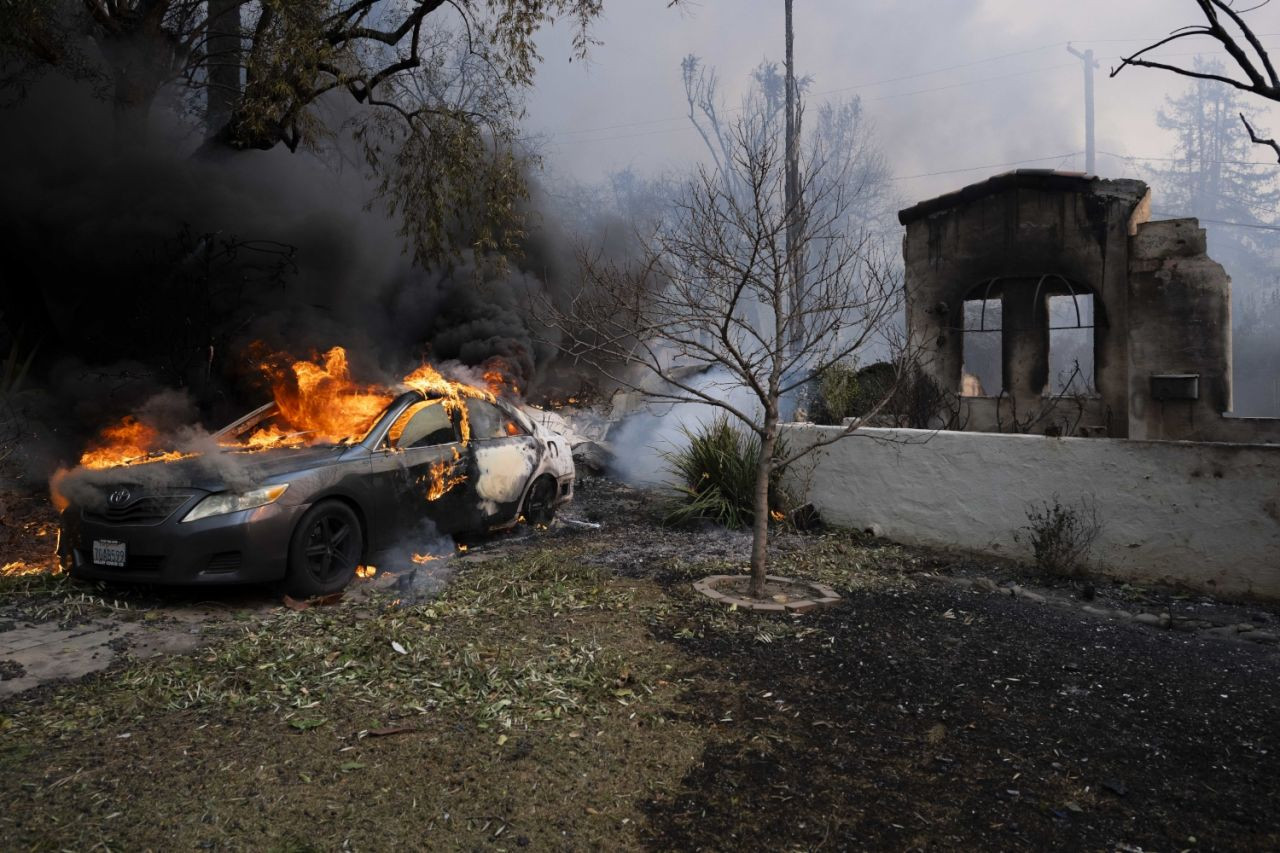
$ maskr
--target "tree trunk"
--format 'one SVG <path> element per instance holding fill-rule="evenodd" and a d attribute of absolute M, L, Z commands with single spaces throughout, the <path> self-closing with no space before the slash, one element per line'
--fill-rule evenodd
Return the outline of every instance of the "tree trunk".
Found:
<path fill-rule="evenodd" d="M 170 72 L 171 49 L 164 39 L 164 34 L 143 29 L 105 37 L 98 44 L 112 73 L 112 98 L 117 145 L 123 149 L 145 147 L 148 137 L 150 112 L 155 98 Z"/>
<path fill-rule="evenodd" d="M 113 88 L 113 110 L 117 146 L 123 150 L 146 147 L 149 133 L 149 116 L 158 87 L 142 73 L 131 67 L 125 67 L 116 72 Z"/>
<path fill-rule="evenodd" d="M 208 0 L 208 56 L 206 60 L 207 85 L 206 124 L 208 137 L 215 136 L 227 125 L 242 96 L 242 35 L 241 6 L 244 0 Z"/>
<path fill-rule="evenodd" d="M 757 598 L 763 598 L 767 571 L 768 526 L 770 521 L 769 488 L 773 465 L 773 456 L 777 438 L 777 415 L 771 413 L 766 415 L 765 436 L 761 443 L 761 452 L 757 463 L 754 502 L 753 536 L 752 540 L 750 596 Z"/>

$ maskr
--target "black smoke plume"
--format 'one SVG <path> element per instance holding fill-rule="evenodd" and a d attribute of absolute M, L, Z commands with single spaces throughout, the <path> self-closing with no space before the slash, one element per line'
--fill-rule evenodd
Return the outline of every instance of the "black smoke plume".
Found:
<path fill-rule="evenodd" d="M 216 427 L 266 399 L 248 350 L 253 342 L 302 356 L 337 345 L 347 347 L 355 375 L 372 380 L 396 378 L 425 358 L 476 366 L 499 355 L 523 388 L 536 387 L 553 355 L 538 335 L 526 303 L 529 287 L 556 290 L 572 256 L 555 230 L 533 224 L 523 252 L 502 264 L 479 262 L 466 251 L 430 270 L 414 264 L 394 220 L 385 215 L 361 169 L 341 156 L 340 139 L 324 154 L 278 150 L 200 156 L 198 135 L 170 112 L 156 111 L 150 144 L 123 150 L 115 144 L 110 108 L 86 88 L 50 80 L 7 111 L 0 141 L 0 359 L 11 349 L 35 354 L 19 407 L 28 458 L 36 469 L 71 459 L 86 436 L 169 388 L 193 402 L 192 416 Z"/>

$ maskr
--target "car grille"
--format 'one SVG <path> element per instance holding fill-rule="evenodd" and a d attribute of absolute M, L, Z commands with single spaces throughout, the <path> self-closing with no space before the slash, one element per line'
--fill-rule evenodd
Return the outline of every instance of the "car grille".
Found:
<path fill-rule="evenodd" d="M 150 525 L 162 523 L 191 497 L 187 494 L 165 494 L 143 495 L 122 506 L 112 506 L 108 503 L 104 508 L 84 511 L 84 517 L 89 520 L 110 524 L 125 525 Z"/>

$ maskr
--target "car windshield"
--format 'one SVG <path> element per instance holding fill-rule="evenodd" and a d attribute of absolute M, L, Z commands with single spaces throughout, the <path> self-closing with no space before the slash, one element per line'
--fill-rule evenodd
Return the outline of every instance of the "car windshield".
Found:
<path fill-rule="evenodd" d="M 335 435 L 332 430 L 316 429 L 309 424 L 300 425 L 273 403 L 262 407 L 219 431 L 216 435 L 219 444 L 232 450 L 252 451 L 280 447 L 321 446 L 336 446 L 350 444 L 361 440 L 386 412 L 385 408 L 370 417 L 351 419 L 349 423 L 355 427 L 344 435 Z"/>

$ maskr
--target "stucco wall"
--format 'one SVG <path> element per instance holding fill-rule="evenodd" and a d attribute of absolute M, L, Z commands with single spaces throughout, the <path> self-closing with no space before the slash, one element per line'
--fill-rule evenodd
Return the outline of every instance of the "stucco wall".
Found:
<path fill-rule="evenodd" d="M 887 538 L 906 543 L 956 547 L 1019 557 L 1030 556 L 1012 537 L 1025 522 L 1027 506 L 1057 496 L 1065 503 L 1092 496 L 1104 525 L 1092 554 L 1096 571 L 1119 578 L 1170 582 L 1225 595 L 1280 599 L 1280 446 L 1209 444 L 866 428 L 814 453 L 789 473 L 791 487 L 805 493 L 828 523 L 862 529 L 876 524 Z M 839 427 L 786 425 L 785 439 L 797 446 L 840 431 Z"/>

